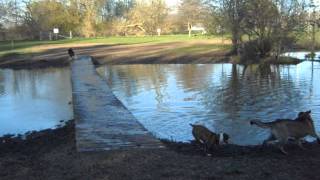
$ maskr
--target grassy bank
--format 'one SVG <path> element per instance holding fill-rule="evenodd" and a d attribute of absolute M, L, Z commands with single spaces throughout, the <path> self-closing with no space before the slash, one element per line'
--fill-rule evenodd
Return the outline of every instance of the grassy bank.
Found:
<path fill-rule="evenodd" d="M 99 61 L 103 64 L 107 63 L 116 64 L 145 63 L 212 63 L 222 60 L 231 47 L 231 43 L 229 39 L 213 36 L 193 36 L 189 38 L 187 35 L 167 35 L 165 36 L 125 37 L 91 38 L 92 39 L 71 39 L 55 41 L 23 41 L 15 42 L 14 48 L 12 48 L 10 42 L 0 42 L 0 67 L 15 68 L 34 67 L 55 66 L 61 64 L 67 64 L 68 56 L 66 50 L 71 47 L 74 49 L 77 55 L 88 55 Z"/>
<path fill-rule="evenodd" d="M 68 64 L 68 60 L 67 49 L 71 47 L 74 49 L 77 55 L 89 55 L 102 64 L 163 64 L 178 63 L 182 64 L 187 63 L 209 63 L 226 62 L 239 63 L 239 57 L 232 57 L 226 56 L 231 48 L 231 42 L 228 36 L 223 37 L 219 36 L 195 36 L 189 37 L 186 35 L 163 35 L 164 36 L 124 37 L 113 37 L 97 38 L 81 39 L 77 38 L 54 41 L 16 41 L 13 47 L 10 41 L 0 43 L 0 67 L 11 68 L 34 68 L 50 66 L 59 66 Z M 270 59 L 265 63 L 274 64 L 297 64 L 299 61 L 286 58 L 275 61 Z M 299 46 L 307 42 L 307 38 L 302 38 L 303 42 L 299 42 Z"/>
<path fill-rule="evenodd" d="M 160 43 L 175 42 L 192 41 L 196 40 L 217 39 L 221 39 L 220 37 L 212 36 L 195 36 L 189 37 L 186 35 L 165 35 L 161 36 L 151 36 L 137 37 L 133 36 L 123 37 L 114 37 L 92 38 L 79 38 L 67 39 L 52 41 L 0 41 L 0 57 L 7 56 L 14 53 L 16 54 L 20 54 L 36 52 L 40 52 L 44 48 L 39 48 L 43 46 L 65 45 L 89 44 L 93 44 L 116 45 L 130 45 L 137 44 Z"/>

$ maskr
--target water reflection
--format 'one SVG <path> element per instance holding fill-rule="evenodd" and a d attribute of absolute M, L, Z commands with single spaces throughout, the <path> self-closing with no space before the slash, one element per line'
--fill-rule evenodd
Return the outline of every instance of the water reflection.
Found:
<path fill-rule="evenodd" d="M 0 95 L 1 97 L 4 93 L 4 82 L 3 84 L 4 78 L 4 72 L 0 70 Z"/>
<path fill-rule="evenodd" d="M 0 120 L 0 135 L 16 133 L 24 133 L 33 130 L 39 130 L 48 128 L 52 128 L 59 124 L 61 120 L 69 120 L 73 118 L 73 109 L 71 104 L 67 104 L 72 100 L 71 88 L 70 73 L 69 68 L 47 68 L 49 69 L 35 70 L 18 70 L 0 69 Z"/>
<path fill-rule="evenodd" d="M 303 60 L 307 59 L 311 60 L 313 58 L 308 58 L 308 54 L 312 53 L 307 51 L 302 51 L 300 52 L 288 52 L 283 54 L 283 56 L 287 56 L 292 57 Z M 314 56 L 313 60 L 317 60 L 316 61 L 320 60 L 320 52 L 315 52 L 315 56 Z"/>
<path fill-rule="evenodd" d="M 320 82 L 319 77 L 312 74 L 319 74 L 319 63 L 304 62 L 296 66 L 243 66 L 228 64 L 194 65 L 126 65 L 106 66 L 97 70 L 104 76 L 115 94 L 139 120 L 143 125 L 155 134 L 162 138 L 174 139 L 180 141 L 187 141 L 192 139 L 190 123 L 197 123 L 204 124 L 216 132 L 226 132 L 231 135 L 233 143 L 244 145 L 260 143 L 268 134 L 267 130 L 263 130 L 249 125 L 250 119 L 273 120 L 279 118 L 294 118 L 299 111 L 311 109 L 315 120 L 317 129 L 319 129 L 318 119 L 320 115 L 320 100 L 319 87 L 314 84 Z"/>

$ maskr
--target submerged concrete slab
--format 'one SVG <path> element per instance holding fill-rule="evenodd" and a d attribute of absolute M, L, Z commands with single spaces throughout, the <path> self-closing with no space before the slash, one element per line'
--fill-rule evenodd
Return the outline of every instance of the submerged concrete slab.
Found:
<path fill-rule="evenodd" d="M 74 110 L 76 122 L 76 143 L 78 151 L 94 151 L 119 149 L 142 148 L 161 148 L 163 147 L 162 143 L 143 127 L 131 113 L 115 96 L 110 89 L 107 84 L 97 73 L 90 57 L 80 57 L 71 64 L 72 74 L 73 100 Z"/>

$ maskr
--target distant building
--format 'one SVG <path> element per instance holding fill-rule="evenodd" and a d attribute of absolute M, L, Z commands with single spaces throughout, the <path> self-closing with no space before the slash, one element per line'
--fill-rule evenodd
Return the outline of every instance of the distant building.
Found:
<path fill-rule="evenodd" d="M 195 25 L 191 27 L 191 31 L 201 32 L 201 34 L 206 34 L 207 32 L 203 26 L 204 25 L 198 24 Z"/>

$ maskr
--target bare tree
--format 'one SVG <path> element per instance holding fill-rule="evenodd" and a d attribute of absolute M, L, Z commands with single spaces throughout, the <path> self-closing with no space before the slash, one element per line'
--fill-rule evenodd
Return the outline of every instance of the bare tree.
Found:
<path fill-rule="evenodd" d="M 241 42 L 241 38 L 244 32 L 243 33 L 243 28 L 242 23 L 245 17 L 245 12 L 246 4 L 247 4 L 246 0 L 222 0 L 224 1 L 219 1 L 215 3 L 218 4 L 218 9 L 221 21 L 221 26 L 231 32 L 232 37 L 232 43 L 233 47 L 231 51 L 231 54 L 238 54 L 238 49 Z"/>
<path fill-rule="evenodd" d="M 182 0 L 182 1 L 178 9 L 178 11 L 180 18 L 181 22 L 183 22 L 184 26 L 187 26 L 189 36 L 190 38 L 191 34 L 192 26 L 197 23 L 200 23 L 205 20 L 204 17 L 204 15 L 206 11 L 207 10 L 205 4 L 204 6 L 204 1 L 200 0 Z"/>

